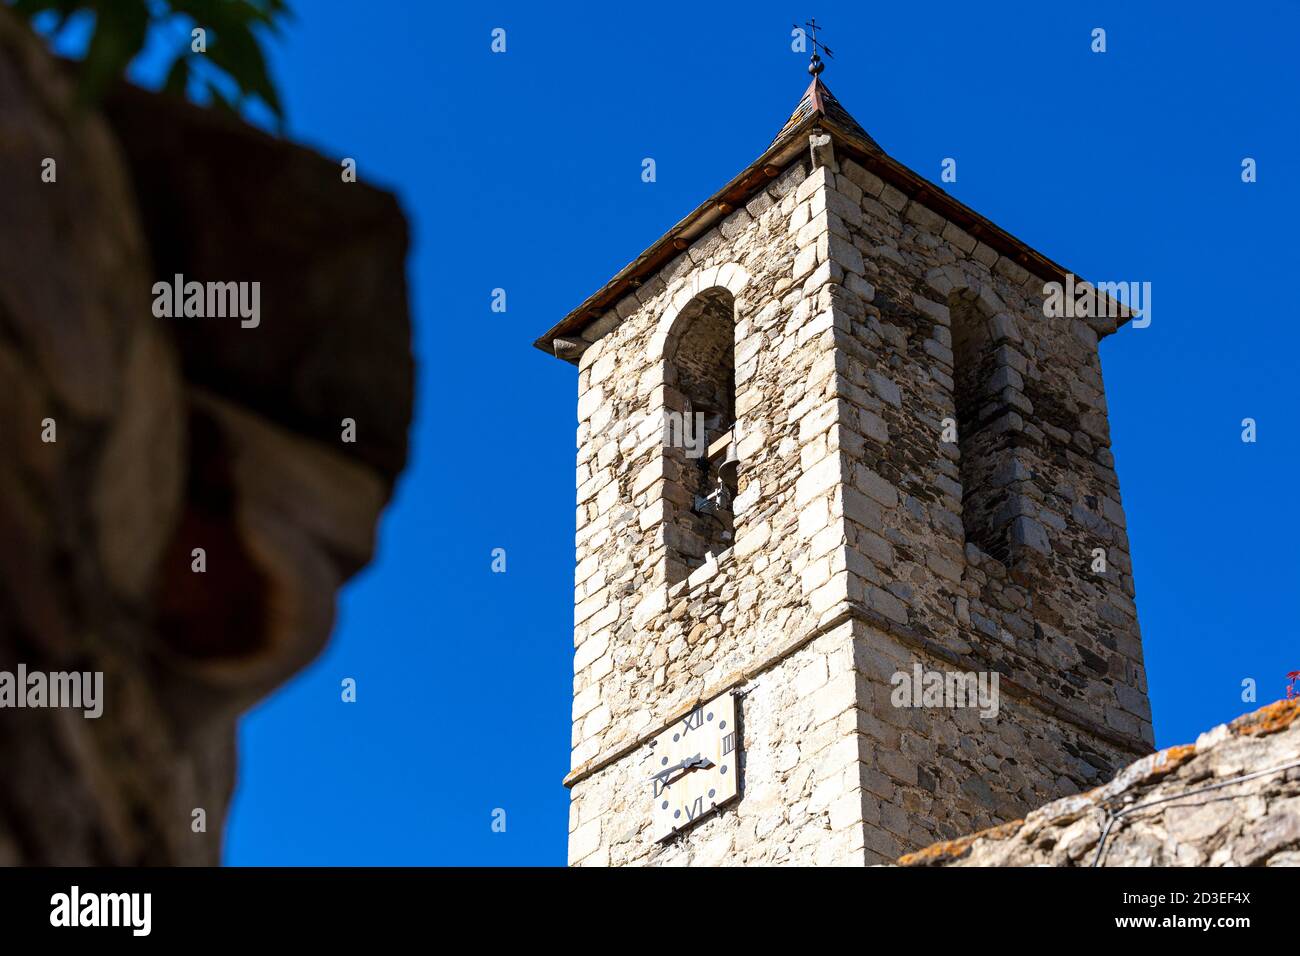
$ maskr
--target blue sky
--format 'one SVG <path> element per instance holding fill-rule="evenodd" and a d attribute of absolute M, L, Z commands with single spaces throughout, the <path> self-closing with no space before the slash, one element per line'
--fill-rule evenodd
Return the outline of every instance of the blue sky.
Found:
<path fill-rule="evenodd" d="M 1287 289 L 1297 256 L 1297 4 L 1095 3 L 734 5 L 732 14 L 691 4 L 580 7 L 338 0 L 297 0 L 298 16 L 270 50 L 292 137 L 332 155 L 357 157 L 361 178 L 397 191 L 412 224 L 410 278 L 420 376 L 412 461 L 382 526 L 378 559 L 343 592 L 336 635 L 321 659 L 241 722 L 239 779 L 225 844 L 228 864 L 562 864 L 565 858 L 571 674 L 575 369 L 532 349 L 529 343 L 765 148 L 807 86 L 806 57 L 789 51 L 790 25 L 815 13 L 835 54 L 822 79 L 893 156 L 937 182 L 942 158 L 958 159 L 955 196 L 1084 278 L 1153 282 L 1152 326 L 1121 331 L 1101 346 L 1115 452 L 1129 526 L 1157 741 L 1165 747 L 1259 705 L 1242 702 L 1242 679 L 1256 679 L 1260 704 L 1281 696 L 1286 671 L 1300 667 L 1295 621 L 1300 515 L 1296 492 L 1296 307 Z M 160 39 L 135 70 L 143 82 L 156 78 Z M 341 678 L 358 680 L 358 703 L 339 702 Z M 507 549 L 508 572 L 490 573 L 491 549 Z M 1089 52 L 1092 28 L 1107 29 L 1107 53 Z M 1257 159 L 1259 182 L 1241 183 L 1242 158 Z M 490 31 L 507 30 L 507 53 L 490 53 Z M 508 312 L 489 311 L 493 288 L 507 289 Z M 1258 443 L 1240 441 L 1244 417 L 1258 420 Z M 642 158 L 656 159 L 658 182 L 640 181 Z M 491 831 L 493 809 L 506 810 L 506 833 Z"/>

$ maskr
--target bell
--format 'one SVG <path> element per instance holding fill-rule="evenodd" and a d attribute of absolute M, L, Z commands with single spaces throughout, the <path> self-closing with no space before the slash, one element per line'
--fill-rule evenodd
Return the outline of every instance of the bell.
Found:
<path fill-rule="evenodd" d="M 727 447 L 725 456 L 723 460 L 719 465 L 719 475 L 724 481 L 731 482 L 735 480 L 738 474 L 739 460 L 737 456 L 734 442 Z"/>

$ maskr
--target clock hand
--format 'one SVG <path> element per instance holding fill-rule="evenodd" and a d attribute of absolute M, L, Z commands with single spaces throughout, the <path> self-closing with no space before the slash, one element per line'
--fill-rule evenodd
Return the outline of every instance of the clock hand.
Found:
<path fill-rule="evenodd" d="M 713 762 L 697 754 L 683 760 L 674 766 L 668 767 L 656 773 L 652 779 L 666 782 L 667 778 L 678 770 L 705 769 L 713 766 Z"/>

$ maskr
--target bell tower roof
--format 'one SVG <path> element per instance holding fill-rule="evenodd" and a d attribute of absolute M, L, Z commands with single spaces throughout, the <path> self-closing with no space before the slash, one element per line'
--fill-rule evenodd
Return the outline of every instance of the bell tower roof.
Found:
<path fill-rule="evenodd" d="M 850 158 L 903 194 L 908 200 L 920 203 L 964 230 L 969 235 L 1038 276 L 1064 283 L 1067 270 L 970 208 L 887 153 L 821 81 L 818 61 L 809 70 L 813 77 L 790 116 L 767 149 L 722 188 L 664 234 L 585 301 L 535 341 L 536 348 L 575 363 L 583 348 L 618 322 L 614 307 L 726 216 L 742 206 L 795 161 L 809 154 L 809 134 L 817 130 L 830 136 L 837 155 Z"/>
<path fill-rule="evenodd" d="M 865 149 L 883 152 L 875 141 L 842 105 L 821 80 L 819 75 L 813 78 L 789 119 L 773 141 L 773 147 L 798 130 L 802 130 L 809 116 L 821 118 L 823 128 L 828 126 L 839 132 L 842 137 L 854 139 Z"/>

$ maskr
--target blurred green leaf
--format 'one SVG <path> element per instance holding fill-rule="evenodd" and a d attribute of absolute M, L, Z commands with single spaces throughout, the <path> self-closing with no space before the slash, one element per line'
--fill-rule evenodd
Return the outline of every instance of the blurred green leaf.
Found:
<path fill-rule="evenodd" d="M 184 98 L 188 93 L 190 75 L 188 58 L 183 53 L 175 61 L 169 71 L 163 89 L 165 93 Z"/>
<path fill-rule="evenodd" d="M 235 80 L 244 95 L 254 95 L 260 97 L 277 116 L 282 115 L 277 94 L 271 82 L 261 50 L 251 34 L 229 31 L 219 35 L 209 46 L 208 55 L 213 61 Z"/>
<path fill-rule="evenodd" d="M 65 17 L 75 10 L 78 6 L 85 5 L 75 0 L 17 0 L 12 6 L 16 13 L 25 18 L 29 18 L 50 10 L 55 10 Z"/>
<path fill-rule="evenodd" d="M 163 89 L 169 94 L 184 96 L 192 89 L 192 80 L 200 74 L 214 105 L 233 110 L 250 97 L 259 99 L 282 121 L 283 110 L 265 60 L 258 32 L 278 33 L 281 21 L 293 17 L 287 0 L 9 0 L 14 12 L 29 19 L 53 12 L 60 18 L 53 32 L 58 33 L 68 17 L 81 12 L 94 13 L 95 24 L 83 65 L 81 96 L 86 103 L 98 100 L 114 80 L 124 75 L 131 62 L 143 50 L 150 28 L 181 16 L 208 31 L 207 54 L 191 54 L 188 41 L 170 67 Z M 238 97 L 222 91 L 228 83 L 212 81 L 212 73 L 223 74 Z"/>
<path fill-rule="evenodd" d="M 232 115 L 236 115 L 235 104 L 231 103 L 224 92 L 216 85 L 210 81 L 205 81 L 205 87 L 211 99 L 211 105 L 219 111 Z"/>
<path fill-rule="evenodd" d="M 30 19 L 48 12 L 56 13 L 57 19 L 52 32 L 56 34 L 61 31 L 67 19 L 80 5 L 79 0 L 16 0 L 12 8 L 21 16 Z"/>
<path fill-rule="evenodd" d="M 95 29 L 86 54 L 81 77 L 81 97 L 83 102 L 92 103 L 100 99 L 111 82 L 125 73 L 127 66 L 144 45 L 149 25 L 149 10 L 144 0 L 97 0 Z"/>

